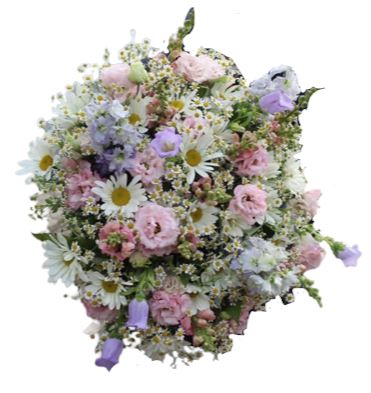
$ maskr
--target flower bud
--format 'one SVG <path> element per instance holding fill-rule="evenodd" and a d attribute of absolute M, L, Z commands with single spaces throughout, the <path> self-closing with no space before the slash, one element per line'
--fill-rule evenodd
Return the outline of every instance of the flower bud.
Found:
<path fill-rule="evenodd" d="M 128 79 L 133 83 L 137 84 L 141 84 L 147 80 L 148 78 L 148 74 L 142 62 L 138 61 L 138 62 L 132 64 L 128 75 Z"/>

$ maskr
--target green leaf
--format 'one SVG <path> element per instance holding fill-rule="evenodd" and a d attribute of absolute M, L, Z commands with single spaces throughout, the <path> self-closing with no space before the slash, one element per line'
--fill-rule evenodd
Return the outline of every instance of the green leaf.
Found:
<path fill-rule="evenodd" d="M 53 240 L 53 237 L 48 233 L 32 233 L 32 237 L 33 236 L 37 239 L 41 241 Z"/>
<path fill-rule="evenodd" d="M 299 276 L 299 283 L 298 288 L 302 288 L 306 290 L 309 296 L 316 300 L 319 306 L 321 307 L 323 306 L 321 296 L 319 295 L 319 291 L 318 289 L 313 287 L 314 281 L 311 280 L 303 275 L 304 276 Z"/>
<path fill-rule="evenodd" d="M 183 50 L 184 46 L 183 41 L 185 37 L 191 33 L 194 27 L 195 19 L 195 14 L 193 6 L 188 12 L 184 21 L 183 26 L 179 28 L 175 36 L 172 36 L 169 41 L 168 48 L 170 56 L 170 60 L 174 60 L 177 56 L 179 52 Z"/>
<path fill-rule="evenodd" d="M 309 104 L 310 99 L 314 93 L 315 93 L 318 91 L 323 89 L 324 88 L 319 88 L 313 87 L 311 88 L 306 90 L 303 94 L 299 95 L 298 100 L 297 98 L 297 103 L 296 107 L 300 112 L 307 109 Z"/>
<path fill-rule="evenodd" d="M 240 319 L 241 310 L 242 306 L 242 303 L 239 303 L 235 305 L 231 305 L 227 307 L 222 311 L 226 312 L 229 315 L 231 319 L 233 319 L 238 322 Z"/>

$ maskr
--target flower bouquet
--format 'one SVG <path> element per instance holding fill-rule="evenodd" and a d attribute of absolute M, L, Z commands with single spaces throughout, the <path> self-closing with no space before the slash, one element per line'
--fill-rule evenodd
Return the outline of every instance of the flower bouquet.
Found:
<path fill-rule="evenodd" d="M 263 310 L 267 302 L 279 296 L 285 304 L 294 301 L 293 289 L 302 287 L 321 305 L 320 295 L 304 272 L 318 267 L 325 254 L 319 242 L 326 241 L 336 256 L 348 266 L 355 265 L 360 254 L 357 246 L 349 247 L 321 234 L 312 221 L 318 208 L 319 190 L 305 191 L 306 181 L 297 154 L 301 150 L 299 117 L 317 88 L 301 91 L 294 71 L 288 65 L 274 68 L 261 78 L 248 84 L 232 60 L 215 50 L 202 48 L 194 55 L 184 51 L 183 39 L 193 30 L 195 12 L 191 8 L 182 27 L 170 39 L 166 52 L 154 49 L 147 40 L 137 44 L 134 39 L 119 52 L 120 63 L 111 64 L 106 50 L 102 66 L 84 64 L 78 68 L 84 79 L 67 86 L 66 92 L 54 96 L 54 117 L 38 122 L 45 134 L 30 145 L 29 160 L 21 162 L 21 173 L 31 173 L 30 181 L 37 186 L 38 192 L 33 197 L 32 216 L 36 219 L 48 218 L 48 231 L 34 235 L 43 245 L 50 282 L 62 281 L 66 286 L 76 285 L 77 292 L 74 298 L 80 301 L 88 316 L 95 320 L 85 331 L 98 339 L 96 351 L 101 353 L 95 364 L 111 370 L 125 347 L 136 347 L 154 360 L 163 360 L 167 356 L 189 363 L 207 352 L 217 355 L 232 350 L 232 334 L 244 334 L 250 313 Z"/>

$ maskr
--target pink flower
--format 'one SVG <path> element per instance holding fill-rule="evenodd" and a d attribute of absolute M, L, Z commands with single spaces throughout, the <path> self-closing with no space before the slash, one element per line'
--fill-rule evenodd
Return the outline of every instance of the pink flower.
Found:
<path fill-rule="evenodd" d="M 312 235 L 308 235 L 302 239 L 297 249 L 299 253 L 298 263 L 304 266 L 306 270 L 314 269 L 318 267 L 321 263 L 325 255 L 325 249 L 321 248 L 319 243 L 313 239 Z"/>
<path fill-rule="evenodd" d="M 217 62 L 206 55 L 193 56 L 186 52 L 182 52 L 177 60 L 173 63 L 174 71 L 179 74 L 183 74 L 186 79 L 193 82 L 202 83 L 208 81 L 217 79 L 223 75 L 224 71 L 222 67 Z"/>
<path fill-rule="evenodd" d="M 99 247 L 103 253 L 119 259 L 119 260 L 123 260 L 127 258 L 132 254 L 135 249 L 135 239 L 133 231 L 127 227 L 121 224 L 117 221 L 112 221 L 107 223 L 104 227 L 100 229 L 99 234 Z"/>
<path fill-rule="evenodd" d="M 316 215 L 318 208 L 319 208 L 318 201 L 321 195 L 321 191 L 318 189 L 314 189 L 316 190 L 311 190 L 304 193 L 304 207 L 305 209 L 312 218 Z"/>
<path fill-rule="evenodd" d="M 85 307 L 87 315 L 92 318 L 100 321 L 111 322 L 115 320 L 118 315 L 118 311 L 115 309 L 111 310 L 108 306 L 98 306 L 94 305 L 89 301 L 84 299 L 82 302 Z"/>
<path fill-rule="evenodd" d="M 235 320 L 231 320 L 230 323 L 230 327 L 231 333 L 235 334 L 242 335 L 247 327 L 248 320 L 251 312 L 255 306 L 254 302 L 250 300 L 242 307 L 239 320 L 237 323 Z"/>
<path fill-rule="evenodd" d="M 182 320 L 188 316 L 187 313 L 192 307 L 192 302 L 190 296 L 186 294 L 176 293 L 169 293 L 163 290 L 159 290 L 154 293 L 150 302 L 150 308 L 153 319 L 159 324 L 164 326 L 173 325 L 178 325 Z M 183 323 L 186 328 L 189 327 L 188 321 L 184 319 Z"/>
<path fill-rule="evenodd" d="M 160 158 L 152 148 L 148 148 L 143 152 L 138 152 L 135 157 L 134 165 L 130 172 L 133 177 L 137 175 L 141 176 L 141 180 L 144 185 L 152 189 L 152 183 L 155 179 L 159 179 L 164 173 L 164 159 Z"/>
<path fill-rule="evenodd" d="M 269 156 L 265 148 L 259 146 L 259 147 L 242 151 L 235 160 L 234 164 L 237 168 L 237 173 L 241 176 L 259 176 L 267 169 Z"/>
<path fill-rule="evenodd" d="M 207 125 L 207 120 L 203 118 L 197 118 L 193 116 L 189 116 L 185 118 L 183 122 L 183 126 L 191 129 L 191 131 L 190 135 L 195 138 L 196 138 L 200 137 L 203 132 L 204 127 Z"/>
<path fill-rule="evenodd" d="M 101 70 L 100 77 L 103 84 L 108 88 L 120 88 L 125 89 L 125 93 L 118 92 L 114 92 L 114 98 L 124 101 L 128 95 L 135 95 L 137 91 L 137 85 L 130 81 L 128 77 L 130 70 L 130 65 L 123 63 L 119 63 L 110 66 Z"/>
<path fill-rule="evenodd" d="M 267 208 L 266 197 L 266 192 L 254 185 L 251 184 L 247 185 L 241 185 L 237 186 L 234 190 L 234 198 L 230 201 L 229 208 L 231 212 L 239 216 L 250 225 L 254 225 L 258 218 L 262 217 L 266 212 Z"/>
<path fill-rule="evenodd" d="M 143 253 L 148 256 L 153 255 L 161 256 L 170 254 L 174 249 L 177 243 L 177 239 L 180 232 L 177 220 L 172 209 L 163 207 L 154 203 L 148 203 L 137 211 L 135 219 L 135 225 L 139 235 Z"/>
<path fill-rule="evenodd" d="M 65 191 L 67 195 L 67 206 L 74 210 L 76 210 L 84 206 L 86 201 L 90 196 L 97 200 L 97 196 L 91 191 L 94 186 L 95 188 L 95 181 L 100 180 L 99 176 L 95 175 L 91 170 L 89 162 L 83 160 L 78 162 L 72 161 L 74 160 L 70 160 L 64 164 L 67 169 L 73 170 L 74 169 L 79 171 L 66 177 L 66 184 Z"/>

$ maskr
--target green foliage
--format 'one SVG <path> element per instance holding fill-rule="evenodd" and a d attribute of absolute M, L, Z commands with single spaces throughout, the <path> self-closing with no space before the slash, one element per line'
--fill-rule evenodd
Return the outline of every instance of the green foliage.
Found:
<path fill-rule="evenodd" d="M 170 38 L 168 46 L 168 50 L 170 55 L 170 60 L 174 60 L 180 51 L 182 51 L 184 47 L 183 41 L 185 37 L 191 33 L 194 27 L 195 17 L 194 8 L 191 8 L 188 12 L 184 21 L 183 26 L 179 28 L 176 34 Z"/>
<path fill-rule="evenodd" d="M 311 280 L 304 276 L 299 276 L 299 284 L 298 288 L 302 288 L 306 290 L 308 292 L 309 296 L 316 300 L 319 306 L 321 307 L 323 306 L 321 297 L 320 297 L 318 289 L 313 287 L 314 281 Z"/>
<path fill-rule="evenodd" d="M 235 305 L 231 305 L 225 308 L 224 308 L 223 312 L 225 313 L 225 316 L 229 316 L 229 319 L 232 319 L 238 322 L 240 319 L 242 304 L 243 303 L 238 303 Z"/>
<path fill-rule="evenodd" d="M 45 241 L 49 240 L 53 241 L 53 236 L 52 238 L 51 234 L 47 233 L 32 233 L 32 237 L 33 236 L 37 239 L 41 241 Z"/>
<path fill-rule="evenodd" d="M 254 102 L 249 101 L 245 101 L 235 104 L 233 107 L 233 114 L 230 120 L 229 128 L 236 132 L 242 132 L 246 130 L 253 131 L 257 129 L 262 123 L 262 113 L 258 105 Z"/>

